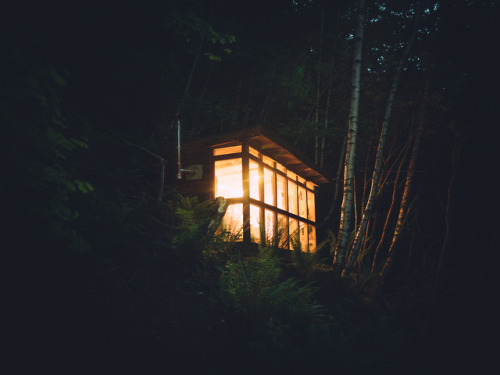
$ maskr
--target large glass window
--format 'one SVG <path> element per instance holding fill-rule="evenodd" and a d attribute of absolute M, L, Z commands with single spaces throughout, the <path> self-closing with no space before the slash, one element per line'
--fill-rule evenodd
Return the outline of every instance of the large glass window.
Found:
<path fill-rule="evenodd" d="M 306 180 L 275 160 L 263 154 L 255 148 L 238 145 L 213 149 L 214 163 L 214 189 L 215 197 L 220 196 L 230 199 L 231 203 L 222 222 L 222 228 L 242 238 L 249 239 L 253 242 L 259 243 L 263 240 L 270 242 L 275 240 L 278 234 L 278 247 L 292 249 L 294 240 L 300 240 L 302 250 L 314 251 L 316 247 L 315 210 L 315 184 Z M 234 153 L 244 153 L 241 157 L 231 158 Z M 243 181 L 243 175 L 248 176 L 248 181 Z M 242 194 L 245 188 L 248 194 Z"/>
<path fill-rule="evenodd" d="M 249 178 L 250 198 L 252 198 L 258 200 L 260 199 L 259 189 L 259 185 L 261 178 L 260 179 L 259 168 L 259 164 L 256 162 L 250 159 L 249 164 Z"/>
<path fill-rule="evenodd" d="M 275 173 L 269 169 L 268 168 L 264 168 L 264 201 L 265 203 L 270 205 L 274 205 L 275 191 L 275 184 L 274 177 Z"/>
<path fill-rule="evenodd" d="M 228 206 L 226 213 L 222 221 L 221 226 L 223 230 L 228 232 L 232 234 L 236 240 L 242 241 L 243 235 L 243 203 L 237 204 L 232 204 Z"/>
<path fill-rule="evenodd" d="M 251 204 L 250 207 L 250 235 L 252 242 L 260 243 L 260 233 L 261 229 L 260 220 L 260 211 L 262 209 L 258 206 Z"/>
<path fill-rule="evenodd" d="M 286 177 L 283 176 L 279 174 L 277 174 L 277 182 L 276 187 L 277 187 L 276 191 L 277 197 L 277 206 L 279 209 L 286 210 L 287 208 L 287 182 Z"/>
<path fill-rule="evenodd" d="M 236 198 L 243 197 L 242 163 L 242 158 L 234 159 L 215 161 L 214 170 L 215 168 L 215 197 L 221 196 L 225 198 Z"/>
<path fill-rule="evenodd" d="M 241 153 L 242 151 L 242 146 L 240 145 L 236 146 L 234 146 L 219 148 L 213 150 L 213 155 L 216 156 L 225 155 L 235 153 Z"/>
<path fill-rule="evenodd" d="M 268 209 L 265 209 L 265 225 L 266 241 L 270 243 L 271 242 L 272 242 L 275 236 L 274 235 L 274 216 L 275 218 L 274 212 Z"/>
<path fill-rule="evenodd" d="M 298 200 L 299 216 L 304 217 L 302 218 L 307 218 L 307 213 L 306 194 L 306 189 L 300 186 L 298 188 Z"/>
<path fill-rule="evenodd" d="M 308 213 L 307 218 L 312 221 L 315 221 L 315 196 L 313 192 L 309 191 L 307 191 L 307 199 Z"/>
<path fill-rule="evenodd" d="M 288 183 L 288 211 L 293 214 L 297 215 L 298 211 L 297 202 L 297 184 L 289 180 Z"/>

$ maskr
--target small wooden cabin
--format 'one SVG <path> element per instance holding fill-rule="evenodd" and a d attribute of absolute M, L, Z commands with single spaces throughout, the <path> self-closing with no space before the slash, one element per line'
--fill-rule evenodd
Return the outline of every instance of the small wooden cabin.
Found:
<path fill-rule="evenodd" d="M 223 228 L 239 235 L 239 239 L 245 242 L 259 243 L 272 238 L 280 231 L 280 247 L 289 248 L 290 236 L 299 236 L 303 251 L 316 251 L 316 192 L 318 185 L 329 182 L 310 161 L 296 156 L 291 147 L 261 127 L 257 127 L 181 145 L 182 168 L 191 171 L 183 174 L 175 186 L 184 193 L 197 196 L 202 199 L 214 199 L 222 195 L 230 204 L 222 222 Z"/>

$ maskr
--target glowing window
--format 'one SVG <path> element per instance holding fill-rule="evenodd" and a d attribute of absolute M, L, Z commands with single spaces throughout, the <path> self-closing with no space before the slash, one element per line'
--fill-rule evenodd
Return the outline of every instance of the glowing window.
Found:
<path fill-rule="evenodd" d="M 274 216 L 275 216 L 273 211 L 266 209 L 265 210 L 265 227 L 266 239 L 267 243 L 272 243 L 272 241 L 274 237 Z"/>
<path fill-rule="evenodd" d="M 219 148 L 214 149 L 213 151 L 213 155 L 216 156 L 225 155 L 235 153 L 241 153 L 242 151 L 242 146 L 240 145 L 236 146 L 234 146 Z"/>
<path fill-rule="evenodd" d="M 274 175 L 275 175 L 273 171 L 269 170 L 268 168 L 264 168 L 264 201 L 265 203 L 270 205 L 274 205 L 275 193 Z"/>
<path fill-rule="evenodd" d="M 260 157 L 260 153 L 255 149 L 251 147 L 249 147 L 249 153 L 254 156 L 258 158 Z"/>
<path fill-rule="evenodd" d="M 307 251 L 308 245 L 308 239 L 309 241 L 308 234 L 307 225 L 303 222 L 299 222 L 299 234 L 301 246 L 302 251 Z"/>
<path fill-rule="evenodd" d="M 288 217 L 282 214 L 277 213 L 277 232 L 279 247 L 284 248 L 288 248 L 288 234 L 289 236 L 288 229 Z"/>
<path fill-rule="evenodd" d="M 315 196 L 313 192 L 309 191 L 307 191 L 307 199 L 308 213 L 307 218 L 312 221 L 315 221 Z"/>
<path fill-rule="evenodd" d="M 226 213 L 222 221 L 222 225 L 221 226 L 223 230 L 228 232 L 232 234 L 236 240 L 241 241 L 243 237 L 243 204 L 232 204 L 228 206 Z"/>
<path fill-rule="evenodd" d="M 310 225 L 308 225 L 308 242 L 309 250 L 310 252 L 314 252 L 316 249 L 316 230 L 314 226 Z"/>
<path fill-rule="evenodd" d="M 316 185 L 312 182 L 311 181 L 307 181 L 306 183 L 306 187 L 309 189 L 314 191 Z"/>
<path fill-rule="evenodd" d="M 299 238 L 298 227 L 298 220 L 291 218 L 289 220 L 289 240 L 290 248 L 292 251 L 293 247 L 293 243 Z"/>
<path fill-rule="evenodd" d="M 260 214 L 261 208 L 258 206 L 254 205 L 250 205 L 250 233 L 251 241 L 253 242 L 260 243 Z"/>
<path fill-rule="evenodd" d="M 287 192 L 286 187 L 287 181 L 286 177 L 283 176 L 279 174 L 277 174 L 277 184 L 276 188 L 277 202 L 277 206 L 279 209 L 286 210 L 287 208 Z"/>
<path fill-rule="evenodd" d="M 270 166 L 270 167 L 274 167 L 274 160 L 264 155 L 263 155 L 262 159 L 264 163 Z"/>
<path fill-rule="evenodd" d="M 302 218 L 307 218 L 307 213 L 306 194 L 306 189 L 300 186 L 298 188 L 298 206 L 299 216 L 304 217 Z"/>
<path fill-rule="evenodd" d="M 242 158 L 234 159 L 216 161 L 214 162 L 215 178 L 215 197 L 221 196 L 225 198 L 236 198 L 244 196 L 243 195 L 242 166 Z"/>
<path fill-rule="evenodd" d="M 289 181 L 288 182 L 288 211 L 293 214 L 297 215 L 298 211 L 297 202 L 297 184 L 293 182 Z"/>
<path fill-rule="evenodd" d="M 260 200 L 259 187 L 260 178 L 259 169 L 259 164 L 256 162 L 250 159 L 249 164 L 249 178 L 250 194 L 250 198 L 257 199 L 255 200 Z"/>

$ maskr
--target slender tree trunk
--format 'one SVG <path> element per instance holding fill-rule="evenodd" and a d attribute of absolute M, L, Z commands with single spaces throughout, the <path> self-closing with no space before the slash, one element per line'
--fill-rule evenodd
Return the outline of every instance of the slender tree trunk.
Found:
<path fill-rule="evenodd" d="M 386 260 L 380 274 L 380 284 L 382 285 L 384 279 L 393 262 L 394 252 L 395 246 L 398 240 L 402 230 L 406 215 L 410 196 L 410 191 L 418 158 L 418 153 L 423 132 L 423 128 L 425 115 L 425 111 L 428 94 L 429 84 L 429 80 L 427 79 L 425 84 L 423 101 L 424 103 L 419 121 L 417 127 L 415 138 L 413 145 L 409 164 L 406 179 L 405 185 L 397 221 L 391 243 L 389 247 Z"/>
<path fill-rule="evenodd" d="M 350 272 L 358 254 L 366 229 L 367 225 L 372 213 L 375 199 L 378 193 L 378 185 L 381 174 L 384 150 L 387 137 L 389 120 L 390 120 L 393 103 L 396 91 L 398 87 L 403 67 L 414 40 L 415 40 L 418 27 L 418 13 L 415 21 L 414 26 L 410 40 L 403 52 L 396 70 L 389 95 L 381 130 L 379 143 L 376 156 L 375 164 L 371 181 L 371 187 L 367 202 L 363 212 L 362 218 L 354 239 L 350 256 L 342 273 L 342 277 L 347 277 Z"/>
<path fill-rule="evenodd" d="M 344 188 L 339 231 L 337 245 L 334 258 L 334 273 L 338 277 L 344 267 L 345 255 L 351 229 L 353 209 L 353 188 L 354 168 L 356 152 L 358 125 L 361 68 L 363 37 L 364 31 L 365 5 L 364 0 L 358 0 L 357 5 L 357 24 L 355 34 L 352 85 L 349 124 L 344 172 Z"/>
<path fill-rule="evenodd" d="M 393 211 L 395 206 L 397 191 L 398 191 L 399 181 L 403 165 L 405 164 L 406 156 L 406 151 L 399 164 L 394 183 L 391 203 L 388 211 L 385 220 L 380 238 L 374 252 L 372 261 L 371 270 L 372 274 L 374 272 L 377 265 L 377 260 L 378 254 L 382 246 L 386 234 L 388 230 L 388 224 Z M 404 150 L 408 150 L 407 146 Z"/>

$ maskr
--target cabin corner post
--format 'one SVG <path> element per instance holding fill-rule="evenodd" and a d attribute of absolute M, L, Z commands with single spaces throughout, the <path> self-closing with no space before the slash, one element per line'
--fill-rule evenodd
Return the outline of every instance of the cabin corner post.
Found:
<path fill-rule="evenodd" d="M 243 189 L 243 242 L 247 243 L 251 242 L 250 225 L 250 201 L 249 203 L 250 195 L 249 168 L 249 148 L 247 143 L 243 143 L 242 148 L 242 167 Z"/>

